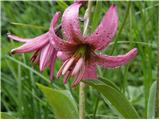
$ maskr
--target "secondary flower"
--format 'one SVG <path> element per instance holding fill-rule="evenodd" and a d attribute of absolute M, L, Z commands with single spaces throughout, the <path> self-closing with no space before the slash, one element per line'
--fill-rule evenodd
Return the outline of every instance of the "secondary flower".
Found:
<path fill-rule="evenodd" d="M 54 31 L 54 29 L 53 28 L 50 32 L 52 35 L 51 43 L 55 46 L 55 44 L 58 50 L 59 50 L 58 55 L 63 61 L 63 64 L 59 70 L 57 74 L 57 78 L 58 78 L 63 75 L 64 75 L 64 83 L 66 83 L 71 76 L 75 76 L 75 79 L 72 85 L 72 86 L 76 86 L 82 79 L 95 79 L 97 78 L 96 71 L 96 65 L 100 65 L 106 68 L 114 68 L 122 65 L 127 63 L 130 60 L 134 58 L 137 52 L 137 49 L 135 48 L 131 50 L 126 54 L 125 55 L 111 56 L 106 55 L 96 54 L 95 50 L 102 50 L 108 46 L 115 34 L 117 30 L 118 23 L 118 19 L 116 7 L 115 5 L 112 5 L 106 13 L 103 18 L 101 22 L 94 32 L 89 36 L 83 36 L 80 30 L 80 27 L 78 17 L 79 9 L 82 4 L 81 2 L 75 2 L 64 11 L 62 18 L 62 28 L 67 41 L 65 41 L 57 36 Z"/>
<path fill-rule="evenodd" d="M 25 43 L 21 46 L 17 48 L 11 50 L 11 52 L 12 54 L 17 53 L 23 53 L 34 52 L 33 57 L 32 55 L 31 60 L 34 64 L 35 63 L 39 64 L 40 71 L 42 71 L 47 67 L 49 67 L 50 71 L 50 79 L 54 78 L 53 77 L 53 71 L 55 61 L 57 57 L 57 51 L 50 42 L 50 38 L 51 38 L 49 33 L 51 29 L 54 29 L 55 25 L 57 22 L 60 15 L 60 12 L 57 12 L 53 17 L 50 26 L 49 31 L 37 37 L 28 39 L 24 38 L 21 38 L 14 35 L 8 34 L 8 36 L 9 38 L 20 42 L 24 42 Z M 53 36 L 52 39 L 54 39 Z"/>

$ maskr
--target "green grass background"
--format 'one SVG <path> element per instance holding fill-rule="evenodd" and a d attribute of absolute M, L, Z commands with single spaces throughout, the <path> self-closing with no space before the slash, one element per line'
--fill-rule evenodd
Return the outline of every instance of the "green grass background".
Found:
<path fill-rule="evenodd" d="M 73 2 L 71 1 L 40 1 L 12 2 L 2 1 L 1 4 L 1 76 L 1 112 L 3 112 L 5 117 L 9 116 L 11 118 L 54 118 L 51 109 L 43 95 L 35 84 L 37 82 L 55 88 L 66 89 L 70 90 L 78 105 L 78 87 L 74 89 L 70 88 L 71 79 L 65 86 L 63 83 L 62 78 L 51 83 L 49 81 L 49 70 L 47 69 L 41 74 L 37 66 L 30 63 L 29 58 L 32 54 L 19 54 L 12 56 L 7 55 L 11 49 L 21 45 L 21 43 L 8 40 L 6 36 L 8 32 L 10 32 L 18 36 L 31 38 L 41 34 L 47 31 L 53 14 L 57 11 L 63 12 L 67 6 Z M 119 86 L 121 91 L 129 100 L 134 106 L 142 118 L 147 118 L 147 106 L 150 87 L 153 82 L 158 79 L 158 6 L 159 8 L 158 1 L 128 2 L 106 2 L 94 2 L 92 15 L 89 28 L 89 32 L 93 32 L 96 27 L 111 4 L 113 3 L 117 5 L 119 20 L 119 24 L 117 34 L 108 48 L 101 52 L 105 54 L 113 55 L 124 54 L 134 47 L 138 48 L 138 54 L 134 60 L 128 63 L 128 64 L 116 69 L 108 69 L 98 68 L 97 72 L 99 76 L 112 81 Z M 86 114 L 86 118 L 93 118 L 93 114 L 95 110 L 95 106 L 98 105 L 96 109 L 96 118 L 120 118 L 109 106 L 99 94 L 96 90 L 91 87 L 87 87 Z M 58 59 L 55 66 L 55 75 L 59 68 L 61 63 Z M 80 15 L 83 16 L 86 6 L 80 10 Z"/>

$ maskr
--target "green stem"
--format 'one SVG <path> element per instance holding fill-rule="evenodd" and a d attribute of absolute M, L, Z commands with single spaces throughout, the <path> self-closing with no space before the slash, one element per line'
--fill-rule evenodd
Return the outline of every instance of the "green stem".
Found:
<path fill-rule="evenodd" d="M 79 117 L 80 119 L 84 119 L 85 117 L 85 83 L 81 82 L 80 82 L 79 97 Z M 84 16 L 84 21 L 85 19 L 84 24 L 84 28 L 83 35 L 87 35 L 87 31 L 89 23 L 90 14 L 91 14 L 92 1 L 90 0 L 88 2 L 88 6 Z"/>
<path fill-rule="evenodd" d="M 80 83 L 79 99 L 79 117 L 80 119 L 84 119 L 85 117 L 85 83 L 81 82 Z"/>
<path fill-rule="evenodd" d="M 88 0 L 88 6 L 84 16 L 84 21 L 85 19 L 84 24 L 84 28 L 83 35 L 87 35 L 87 32 L 90 19 L 91 13 L 92 1 L 90 0 Z"/>

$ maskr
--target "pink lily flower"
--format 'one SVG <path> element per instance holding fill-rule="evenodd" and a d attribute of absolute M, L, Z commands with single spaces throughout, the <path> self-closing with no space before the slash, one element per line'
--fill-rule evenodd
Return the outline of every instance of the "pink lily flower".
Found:
<path fill-rule="evenodd" d="M 137 48 L 135 48 L 131 50 L 127 53 L 123 55 L 113 56 L 98 54 L 94 51 L 98 50 L 102 50 L 106 48 L 112 40 L 117 30 L 118 23 L 118 19 L 116 7 L 115 5 L 111 5 L 111 6 L 104 16 L 101 22 L 94 32 L 91 35 L 87 36 L 83 36 L 80 30 L 80 27 L 78 17 L 79 9 L 82 4 L 81 2 L 75 2 L 66 9 L 63 14 L 62 19 L 62 28 L 67 41 L 65 41 L 57 36 L 54 31 L 54 29 L 51 31 L 52 37 L 55 40 L 51 40 L 52 45 L 56 44 L 57 48 L 59 51 L 57 55 L 58 57 L 62 59 L 63 63 L 57 74 L 57 78 L 58 78 L 63 75 L 64 77 L 64 83 L 66 83 L 71 76 L 72 76 L 76 77 L 72 84 L 72 86 L 76 86 L 81 80 L 90 79 L 95 79 L 97 78 L 96 71 L 96 66 L 98 65 L 102 66 L 106 68 L 115 68 L 127 63 L 128 61 L 133 59 L 136 56 L 137 52 Z"/>
<path fill-rule="evenodd" d="M 52 81 L 53 75 L 53 70 L 55 61 L 57 57 L 57 51 L 54 47 L 50 42 L 50 38 L 51 38 L 49 33 L 51 29 L 54 29 L 55 25 L 57 22 L 60 15 L 60 12 L 57 12 L 53 17 L 50 26 L 49 31 L 37 37 L 33 38 L 25 39 L 27 38 L 21 38 L 14 35 L 8 34 L 8 36 L 9 38 L 20 42 L 24 42 L 25 43 L 21 46 L 17 48 L 11 50 L 11 52 L 12 54 L 17 53 L 23 53 L 34 52 L 33 57 L 32 55 L 31 60 L 34 64 L 35 63 L 39 64 L 39 66 L 40 71 L 45 71 L 43 70 L 47 67 L 49 67 L 50 71 L 50 78 Z"/>

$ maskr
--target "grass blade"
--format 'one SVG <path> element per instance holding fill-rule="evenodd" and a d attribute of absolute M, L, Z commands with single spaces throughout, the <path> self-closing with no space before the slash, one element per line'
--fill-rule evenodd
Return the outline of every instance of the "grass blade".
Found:
<path fill-rule="evenodd" d="M 156 93 L 157 81 L 154 81 L 151 86 L 149 95 L 148 104 L 147 110 L 148 108 L 147 113 L 147 118 L 150 119 L 155 119 L 155 111 L 156 97 Z"/>

